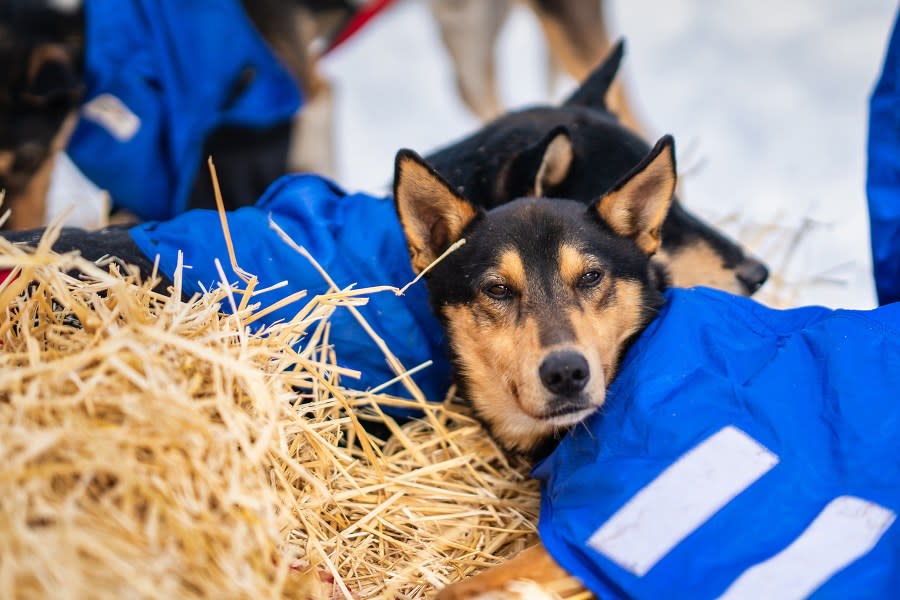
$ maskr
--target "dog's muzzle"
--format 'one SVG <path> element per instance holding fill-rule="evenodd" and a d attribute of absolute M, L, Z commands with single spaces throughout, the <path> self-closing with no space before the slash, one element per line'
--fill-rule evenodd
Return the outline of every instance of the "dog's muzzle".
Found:
<path fill-rule="evenodd" d="M 542 362 L 539 368 L 540 379 L 547 390 L 558 396 L 569 397 L 575 396 L 584 390 L 590 378 L 590 369 L 587 359 L 579 352 L 571 350 L 563 350 L 550 353 Z"/>

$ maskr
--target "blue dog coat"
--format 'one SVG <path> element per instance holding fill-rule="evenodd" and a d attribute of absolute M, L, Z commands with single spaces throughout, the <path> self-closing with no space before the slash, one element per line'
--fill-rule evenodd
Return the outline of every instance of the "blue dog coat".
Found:
<path fill-rule="evenodd" d="M 283 69 L 247 18 L 238 0 L 87 0 L 85 7 L 86 34 L 85 75 L 88 97 L 67 148 L 68 155 L 81 172 L 98 187 L 109 191 L 116 208 L 125 208 L 145 220 L 171 218 L 185 210 L 206 137 L 221 125 L 264 128 L 289 121 L 300 106 L 300 94 L 291 76 Z"/>
<path fill-rule="evenodd" d="M 900 27 L 896 22 L 888 48 L 881 76 L 871 97 L 868 145 L 868 161 L 867 190 L 874 272 L 879 301 L 884 304 L 900 300 Z"/>
<path fill-rule="evenodd" d="M 354 284 L 358 287 L 385 285 L 403 286 L 414 278 L 404 236 L 391 200 L 362 194 L 347 195 L 330 181 L 310 174 L 282 177 L 271 186 L 256 205 L 228 212 L 228 222 L 239 266 L 259 278 L 258 290 L 288 280 L 289 286 L 257 296 L 264 308 L 300 290 L 309 290 L 307 298 L 328 291 L 328 285 L 311 263 L 290 247 L 269 227 L 269 216 L 298 244 L 305 247 L 341 288 Z M 407 369 L 434 358 L 435 365 L 413 376 L 429 400 L 442 400 L 449 386 L 449 367 L 444 359 L 443 332 L 431 312 L 424 283 L 413 285 L 402 298 L 388 291 L 372 295 L 367 305 L 358 308 Z M 142 224 L 129 231 L 138 248 L 151 260 L 159 254 L 161 271 L 171 278 L 175 271 L 178 250 L 184 251 L 184 263 L 192 268 L 183 271 L 184 291 L 190 294 L 218 286 L 220 279 L 213 260 L 219 259 L 230 283 L 240 281 L 231 268 L 218 213 L 208 210 L 191 210 L 170 221 Z M 384 383 L 395 376 L 379 349 L 346 308 L 339 308 L 330 320 L 330 338 L 340 365 L 362 371 L 361 381 L 346 382 L 362 390 Z M 305 302 L 301 301 L 274 311 L 259 321 L 261 325 L 292 318 Z M 386 391 L 405 396 L 403 386 L 396 384 Z"/>
<path fill-rule="evenodd" d="M 900 497 L 900 304 L 865 312 L 812 307 L 781 311 L 723 293 L 700 288 L 668 291 L 665 307 L 627 354 L 602 410 L 571 432 L 533 473 L 543 484 L 539 534 L 552 556 L 601 598 L 744 598 L 849 597 L 896 598 L 900 586 L 900 527 L 895 523 Z"/>

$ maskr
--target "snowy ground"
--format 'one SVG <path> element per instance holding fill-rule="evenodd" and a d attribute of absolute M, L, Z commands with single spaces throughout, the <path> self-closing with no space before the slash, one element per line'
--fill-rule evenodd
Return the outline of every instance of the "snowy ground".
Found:
<path fill-rule="evenodd" d="M 889 0 L 735 0 L 724 2 L 697 0 L 612 0 L 606 10 L 615 33 L 627 36 L 628 50 L 624 72 L 631 96 L 645 125 L 655 135 L 671 131 L 677 138 L 684 199 L 690 207 L 755 249 L 777 274 L 758 297 L 779 306 L 811 303 L 853 307 L 873 306 L 864 187 L 867 98 L 877 76 L 896 4 Z M 339 180 L 348 188 L 383 193 L 391 176 L 394 151 L 405 146 L 424 152 L 456 139 L 479 126 L 456 95 L 449 64 L 425 0 L 403 0 L 324 60 L 323 70 L 336 82 Z M 511 108 L 548 100 L 545 48 L 540 28 L 528 10 L 517 8 L 502 35 L 498 51 L 502 96 Z M 569 82 L 554 91 L 555 98 L 564 93 Z"/>

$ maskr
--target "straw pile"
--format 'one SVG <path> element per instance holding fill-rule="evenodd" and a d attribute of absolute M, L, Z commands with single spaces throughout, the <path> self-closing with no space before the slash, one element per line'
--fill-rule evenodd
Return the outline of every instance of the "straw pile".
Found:
<path fill-rule="evenodd" d="M 522 464 L 510 465 L 460 405 L 409 401 L 352 389 L 353 372 L 337 367 L 329 343 L 329 316 L 336 310 L 354 310 L 372 290 L 340 290 L 298 303 L 295 319 L 252 334 L 247 326 L 259 315 L 254 278 L 243 287 L 231 284 L 182 302 L 178 275 L 172 295 L 159 295 L 131 269 L 113 262 L 93 264 L 75 256 L 50 253 L 53 230 L 35 250 L 14 247 L 0 239 L 0 268 L 15 271 L 0 287 L 0 597 L 6 598 L 232 598 L 420 598 L 442 585 L 497 563 L 534 542 L 538 495 Z M 424 416 L 400 427 L 380 409 L 385 405 L 421 407 Z M 366 434 L 361 421 L 383 422 L 394 434 L 387 443 Z M 218 311 L 225 302 L 237 309 L 232 316 Z"/>

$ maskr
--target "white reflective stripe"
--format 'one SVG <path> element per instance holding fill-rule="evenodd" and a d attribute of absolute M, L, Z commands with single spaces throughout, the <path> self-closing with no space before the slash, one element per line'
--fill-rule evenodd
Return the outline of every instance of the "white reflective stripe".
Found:
<path fill-rule="evenodd" d="M 667 553 L 720 509 L 778 463 L 779 458 L 738 428 L 727 426 L 685 454 L 633 497 L 588 538 L 588 545 L 625 569 L 639 576 L 644 575 Z"/>
<path fill-rule="evenodd" d="M 765 598 L 769 600 L 804 598 L 808 596 L 839 571 L 871 550 L 896 518 L 895 513 L 877 504 L 851 496 L 841 496 L 830 502 L 802 534 L 783 550 L 769 559 L 750 568 L 737 578 L 721 597 L 728 600 Z"/>

